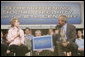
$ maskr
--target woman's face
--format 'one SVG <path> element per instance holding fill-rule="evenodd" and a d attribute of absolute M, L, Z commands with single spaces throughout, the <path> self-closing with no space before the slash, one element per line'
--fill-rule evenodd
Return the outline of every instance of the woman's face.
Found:
<path fill-rule="evenodd" d="M 1 37 L 2 39 L 3 35 L 1 32 Z"/>
<path fill-rule="evenodd" d="M 14 25 L 15 27 L 19 27 L 19 23 L 20 24 L 18 20 L 15 20 Z"/>
<path fill-rule="evenodd" d="M 37 36 L 41 36 L 41 33 L 35 33 L 36 38 Z"/>
<path fill-rule="evenodd" d="M 81 35 L 83 35 L 81 31 L 78 31 L 78 36 L 81 37 L 83 36 Z"/>

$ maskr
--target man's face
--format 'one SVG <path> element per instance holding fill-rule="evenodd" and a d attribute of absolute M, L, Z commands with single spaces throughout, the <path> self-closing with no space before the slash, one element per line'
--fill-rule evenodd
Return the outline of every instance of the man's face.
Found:
<path fill-rule="evenodd" d="M 63 18 L 64 17 L 58 17 L 58 24 L 62 26 L 66 23 L 65 22 Z"/>
<path fill-rule="evenodd" d="M 25 34 L 30 34 L 30 30 L 28 29 L 26 29 L 25 32 Z"/>

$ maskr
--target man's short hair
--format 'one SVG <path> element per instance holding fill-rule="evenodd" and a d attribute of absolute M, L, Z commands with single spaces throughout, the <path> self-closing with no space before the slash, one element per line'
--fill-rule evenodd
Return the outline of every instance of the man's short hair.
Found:
<path fill-rule="evenodd" d="M 31 30 L 31 29 L 27 27 L 26 26 L 25 31 L 26 29 Z"/>
<path fill-rule="evenodd" d="M 65 22 L 67 22 L 67 16 L 65 15 L 61 15 L 58 17 L 62 17 Z"/>

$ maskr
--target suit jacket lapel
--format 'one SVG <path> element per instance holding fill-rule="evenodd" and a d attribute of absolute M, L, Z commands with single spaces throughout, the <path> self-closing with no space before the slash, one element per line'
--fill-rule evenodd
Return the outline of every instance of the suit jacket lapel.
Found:
<path fill-rule="evenodd" d="M 69 24 L 67 24 L 66 35 L 68 40 L 68 36 L 69 34 L 68 35 L 69 31 Z"/>

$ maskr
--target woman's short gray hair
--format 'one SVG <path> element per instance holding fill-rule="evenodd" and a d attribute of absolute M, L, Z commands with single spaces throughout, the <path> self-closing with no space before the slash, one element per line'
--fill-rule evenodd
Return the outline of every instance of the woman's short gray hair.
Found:
<path fill-rule="evenodd" d="M 35 33 L 40 33 L 41 35 L 41 31 L 40 30 L 36 30 Z"/>

